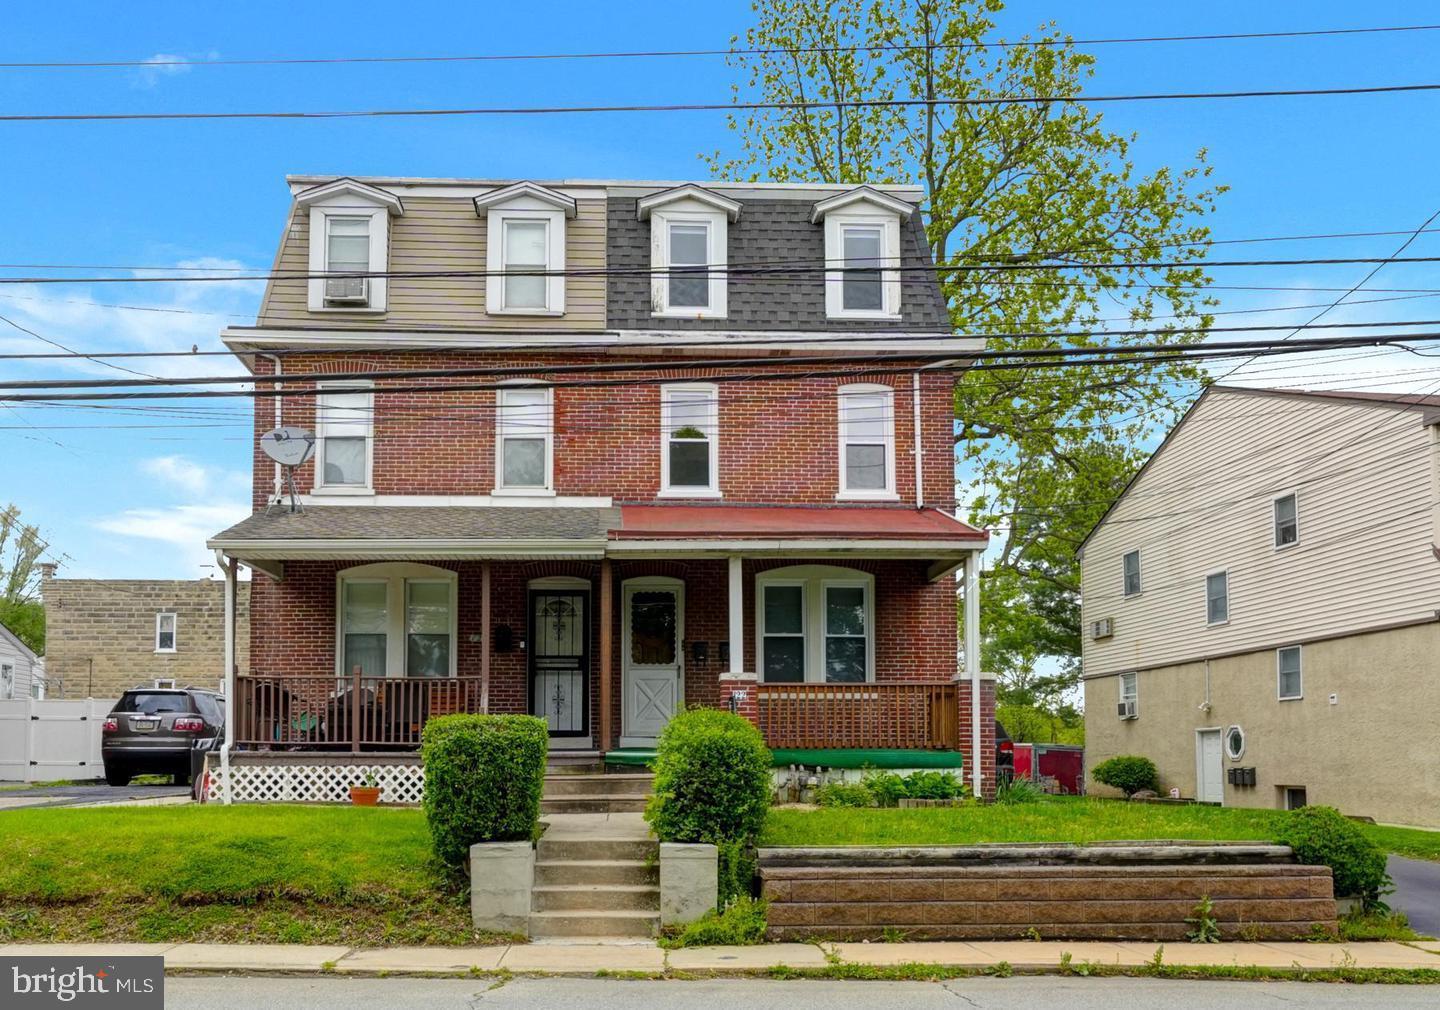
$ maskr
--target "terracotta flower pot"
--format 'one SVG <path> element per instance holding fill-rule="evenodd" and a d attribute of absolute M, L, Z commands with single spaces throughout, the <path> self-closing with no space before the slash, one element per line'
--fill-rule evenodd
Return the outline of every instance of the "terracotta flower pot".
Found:
<path fill-rule="evenodd" d="M 349 789 L 350 797 L 353 804 L 359 806 L 377 806 L 382 788 L 375 786 L 351 785 Z"/>

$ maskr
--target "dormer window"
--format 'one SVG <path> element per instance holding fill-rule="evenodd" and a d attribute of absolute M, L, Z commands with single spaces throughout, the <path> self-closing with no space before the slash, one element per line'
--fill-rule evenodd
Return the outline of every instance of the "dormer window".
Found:
<path fill-rule="evenodd" d="M 384 312 L 388 303 L 388 279 L 382 275 L 387 273 L 390 217 L 404 215 L 403 203 L 393 193 L 346 178 L 302 191 L 295 197 L 297 206 L 309 209 L 308 308 L 314 312 Z"/>
<path fill-rule="evenodd" d="M 725 318 L 727 311 L 728 225 L 738 219 L 741 204 L 700 187 L 689 185 L 646 196 L 637 202 L 638 219 L 651 221 L 652 313 L 657 316 L 684 318 Z"/>
<path fill-rule="evenodd" d="M 530 182 L 521 182 L 474 198 L 475 211 L 486 220 L 487 268 L 485 311 L 492 315 L 559 316 L 565 313 L 566 221 L 577 216 L 577 202 L 567 195 Z"/>
<path fill-rule="evenodd" d="M 827 317 L 837 319 L 899 320 L 901 313 L 901 260 L 900 225 L 912 215 L 914 206 L 869 187 L 861 187 L 817 203 L 812 213 L 812 223 L 823 223 L 825 231 L 825 296 Z"/>

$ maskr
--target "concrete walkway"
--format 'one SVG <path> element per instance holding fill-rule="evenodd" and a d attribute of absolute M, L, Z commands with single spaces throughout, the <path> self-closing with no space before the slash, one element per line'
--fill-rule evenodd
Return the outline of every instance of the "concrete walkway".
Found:
<path fill-rule="evenodd" d="M 438 947 L 369 949 L 329 946 L 216 944 L 104 944 L 0 945 L 0 956 L 41 955 L 162 955 L 169 970 L 253 973 L 446 975 L 479 972 L 581 976 L 635 972 L 653 975 L 684 972 L 703 976 L 762 972 L 774 967 L 823 968 L 835 961 L 878 966 L 923 963 L 985 970 L 1005 962 L 1016 971 L 1056 971 L 1067 953 L 1072 965 L 1143 966 L 1155 956 L 1156 944 L 1120 942 L 957 942 L 799 944 L 696 948 L 666 951 L 647 941 L 624 943 L 538 943 L 465 948 Z M 1279 969 L 1376 968 L 1440 968 L 1440 943 L 1278 943 L 1166 944 L 1162 963 L 1177 966 L 1254 966 Z"/>

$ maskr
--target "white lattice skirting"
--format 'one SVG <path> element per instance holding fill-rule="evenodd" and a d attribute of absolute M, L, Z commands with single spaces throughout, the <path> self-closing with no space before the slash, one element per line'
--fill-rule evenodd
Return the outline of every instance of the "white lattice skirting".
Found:
<path fill-rule="evenodd" d="M 346 764 L 308 765 L 289 762 L 269 764 L 247 762 L 243 764 L 232 763 L 229 770 L 230 784 L 225 781 L 225 773 L 220 767 L 211 767 L 207 802 L 225 802 L 227 788 L 231 790 L 230 801 L 237 803 L 349 803 L 349 786 L 363 784 L 370 773 L 381 788 L 380 801 L 387 804 L 419 804 L 423 796 L 424 768 L 418 764 Z"/>

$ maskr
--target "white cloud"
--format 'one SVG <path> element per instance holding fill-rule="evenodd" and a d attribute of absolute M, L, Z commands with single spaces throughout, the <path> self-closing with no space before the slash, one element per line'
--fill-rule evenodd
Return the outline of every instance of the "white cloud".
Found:
<path fill-rule="evenodd" d="M 97 521 L 95 525 L 100 530 L 123 538 L 140 540 L 152 545 L 160 544 L 174 549 L 169 575 L 178 578 L 197 578 L 206 574 L 204 567 L 214 565 L 213 553 L 205 547 L 205 540 L 251 514 L 249 504 L 240 500 L 213 504 L 185 504 L 168 507 L 131 509 Z"/>
<path fill-rule="evenodd" d="M 189 498 L 197 499 L 205 497 L 212 489 L 212 470 L 181 456 L 165 456 L 148 459 L 141 462 L 141 468 L 144 472 L 181 491 Z"/>
<path fill-rule="evenodd" d="M 166 53 L 157 53 L 142 62 L 146 65 L 133 69 L 132 81 L 136 87 L 148 89 L 154 88 L 162 78 L 182 75 L 191 71 L 191 66 L 182 55 Z"/>

